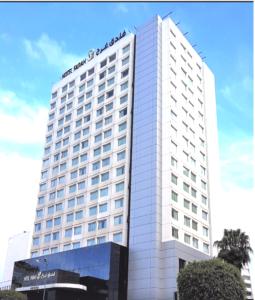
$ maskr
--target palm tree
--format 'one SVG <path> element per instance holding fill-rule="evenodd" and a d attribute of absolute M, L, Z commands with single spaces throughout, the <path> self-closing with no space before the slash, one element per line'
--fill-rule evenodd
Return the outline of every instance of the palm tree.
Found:
<path fill-rule="evenodd" d="M 246 264 L 250 262 L 250 254 L 254 252 L 253 251 L 250 245 L 249 238 L 249 236 L 247 235 L 239 229 L 235 230 L 230 230 L 224 229 L 224 234 L 222 239 L 214 242 L 214 246 L 215 246 L 219 249 L 218 257 L 235 266 L 241 271 L 241 270 L 244 266 Z"/>

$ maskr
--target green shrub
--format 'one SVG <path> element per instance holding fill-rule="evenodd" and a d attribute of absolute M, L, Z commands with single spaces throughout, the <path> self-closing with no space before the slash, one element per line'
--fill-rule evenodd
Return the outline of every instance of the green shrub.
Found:
<path fill-rule="evenodd" d="M 190 263 L 181 270 L 177 278 L 179 294 L 179 299 L 182 300 L 245 300 L 245 288 L 244 283 L 241 277 L 240 272 L 237 268 L 219 259 L 211 259 L 213 260 L 194 262 Z"/>
<path fill-rule="evenodd" d="M 9 291 L 0 291 L 0 300 L 27 300 L 26 294 L 25 296 L 24 294 L 11 290 L 7 290 Z"/>

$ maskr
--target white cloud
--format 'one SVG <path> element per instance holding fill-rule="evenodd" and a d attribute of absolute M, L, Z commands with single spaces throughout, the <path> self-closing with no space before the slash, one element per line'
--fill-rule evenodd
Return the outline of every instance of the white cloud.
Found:
<path fill-rule="evenodd" d="M 129 10 L 126 4 L 124 3 L 118 3 L 116 6 L 116 11 L 119 12 L 124 13 L 128 13 L 129 11 Z"/>
<path fill-rule="evenodd" d="M 0 235 L 0 243 L 1 247 L 0 252 L 0 282 L 1 280 L 9 236 L 19 233 L 24 230 L 32 232 L 32 228 L 35 214 L 36 201 L 39 183 L 39 179 L 41 164 L 41 160 L 35 160 L 30 158 L 24 157 L 17 153 L 0 153 L 0 166 L 1 198 L 0 221 L 1 234 Z"/>
<path fill-rule="evenodd" d="M 48 111 L 46 107 L 39 105 L 34 106 L 28 105 L 28 103 L 21 99 L 12 91 L 8 91 L 0 90 L 0 141 L 5 142 L 13 142 L 21 144 L 29 144 L 38 143 L 43 144 L 45 134 Z"/>
<path fill-rule="evenodd" d="M 32 41 L 24 38 L 23 42 L 27 55 L 33 59 L 46 60 L 47 63 L 62 70 L 71 67 L 83 58 L 77 55 L 65 52 L 62 45 L 56 40 L 50 38 L 47 34 L 43 33 L 36 41 Z"/>

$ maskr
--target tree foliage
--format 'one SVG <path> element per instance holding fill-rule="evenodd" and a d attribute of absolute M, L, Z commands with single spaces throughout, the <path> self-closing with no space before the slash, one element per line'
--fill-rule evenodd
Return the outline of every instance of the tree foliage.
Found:
<path fill-rule="evenodd" d="M 219 249 L 218 257 L 223 259 L 227 262 L 234 265 L 235 266 L 240 270 L 242 269 L 244 265 L 250 262 L 250 255 L 253 251 L 250 245 L 249 238 L 249 236 L 247 235 L 239 229 L 235 230 L 230 230 L 224 229 L 224 235 L 222 239 L 214 242 L 214 246 L 215 246 Z"/>
<path fill-rule="evenodd" d="M 190 263 L 181 270 L 177 278 L 179 294 L 179 299 L 182 300 L 245 300 L 245 286 L 238 269 L 232 265 L 225 262 L 219 259 L 210 259 L 212 260 L 195 262 Z"/>
<path fill-rule="evenodd" d="M 0 300 L 27 300 L 26 294 L 25 296 L 24 294 L 11 290 L 3 290 L 5 291 L 0 291 Z"/>

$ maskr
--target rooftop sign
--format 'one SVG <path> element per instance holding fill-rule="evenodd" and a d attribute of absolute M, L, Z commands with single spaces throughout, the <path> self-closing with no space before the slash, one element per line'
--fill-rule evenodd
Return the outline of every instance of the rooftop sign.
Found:
<path fill-rule="evenodd" d="M 126 35 L 126 31 L 124 29 L 124 31 L 114 38 L 112 38 L 110 42 L 107 42 L 103 48 L 99 48 L 96 50 L 90 50 L 88 53 L 88 57 L 78 63 L 68 70 L 62 74 L 62 79 L 66 77 L 94 58 L 94 57 L 99 55 L 100 54 L 106 49 L 112 46 L 113 45 Z"/>

